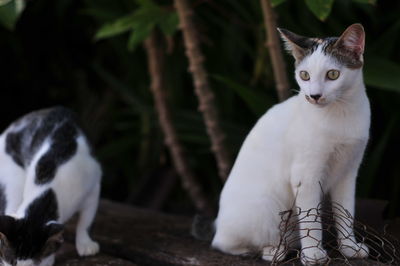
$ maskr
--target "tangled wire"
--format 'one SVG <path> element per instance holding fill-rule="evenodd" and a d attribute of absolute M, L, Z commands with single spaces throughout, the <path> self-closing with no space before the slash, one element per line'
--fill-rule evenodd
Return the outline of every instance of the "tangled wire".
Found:
<path fill-rule="evenodd" d="M 321 202 L 317 207 L 309 210 L 294 209 L 282 212 L 281 217 L 280 230 L 281 234 L 279 247 L 272 260 L 272 265 L 300 265 L 302 251 L 311 248 L 323 248 L 328 251 L 328 260 L 322 264 L 328 265 L 334 262 L 343 265 L 352 265 L 352 258 L 347 258 L 343 253 L 343 249 L 340 249 L 339 244 L 342 240 L 353 241 L 354 246 L 360 246 L 360 243 L 368 247 L 369 250 L 363 250 L 369 254 L 368 259 L 375 261 L 373 265 L 400 265 L 399 245 L 399 241 L 385 232 L 381 233 L 353 219 L 349 212 L 340 205 L 336 203 L 332 203 L 328 206 Z M 306 237 L 312 237 L 311 232 L 322 229 L 323 241 L 314 241 L 316 246 L 297 248 L 301 240 Z M 303 223 L 312 224 L 320 223 L 319 228 L 313 228 L 309 226 L 299 226 Z M 335 221 L 349 225 L 349 227 L 335 226 Z M 349 232 L 346 228 L 354 228 L 354 232 Z M 282 257 L 286 257 L 285 261 L 281 261 Z"/>

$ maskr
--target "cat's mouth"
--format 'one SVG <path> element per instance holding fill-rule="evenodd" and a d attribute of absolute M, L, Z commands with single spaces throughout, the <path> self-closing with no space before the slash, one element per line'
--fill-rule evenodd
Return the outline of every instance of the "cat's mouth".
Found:
<path fill-rule="evenodd" d="M 317 99 L 313 98 L 308 95 L 305 95 L 306 100 L 310 103 L 319 107 L 323 107 L 327 105 L 328 103 L 325 97 L 321 97 Z"/>

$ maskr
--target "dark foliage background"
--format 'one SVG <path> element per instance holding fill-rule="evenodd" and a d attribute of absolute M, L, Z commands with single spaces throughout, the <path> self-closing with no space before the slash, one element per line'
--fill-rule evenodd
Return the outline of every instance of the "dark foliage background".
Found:
<path fill-rule="evenodd" d="M 154 1 L 169 15 L 163 20 L 149 11 L 128 27 L 119 20 L 145 7 L 149 1 L 119 0 L 30 0 L 17 20 L 9 19 L 9 3 L 0 8 L 0 60 L 2 96 L 0 127 L 4 128 L 19 116 L 32 110 L 60 104 L 72 108 L 80 115 L 96 148 L 96 153 L 104 167 L 103 196 L 136 205 L 176 212 L 193 212 L 193 207 L 181 185 L 164 144 L 153 103 L 147 70 L 147 58 L 141 43 L 150 31 L 145 26 L 152 23 L 155 28 L 165 24 L 170 46 L 166 62 L 168 98 L 179 137 L 188 151 L 190 163 L 208 194 L 216 203 L 221 185 L 202 118 L 197 109 L 197 100 L 193 93 L 192 79 L 188 72 L 188 63 L 184 53 L 181 33 L 177 30 L 177 18 L 171 1 Z M 400 208 L 400 139 L 400 106 L 400 1 L 364 1 L 332 0 L 332 9 L 323 22 L 312 13 L 312 4 L 307 0 L 290 0 L 275 6 L 280 26 L 305 36 L 338 36 L 350 23 L 361 22 L 366 29 L 365 80 L 372 107 L 371 139 L 360 173 L 358 184 L 358 196 L 385 199 L 391 202 L 387 213 L 391 216 L 397 215 Z M 271 65 L 264 44 L 265 38 L 263 20 L 259 1 L 199 0 L 191 1 L 212 87 L 217 96 L 217 103 L 228 140 L 228 147 L 234 158 L 247 133 L 261 114 L 277 101 Z M 293 59 L 286 55 L 291 87 L 297 89 L 293 76 Z M 325 11 L 314 10 L 315 14 L 323 15 Z"/>

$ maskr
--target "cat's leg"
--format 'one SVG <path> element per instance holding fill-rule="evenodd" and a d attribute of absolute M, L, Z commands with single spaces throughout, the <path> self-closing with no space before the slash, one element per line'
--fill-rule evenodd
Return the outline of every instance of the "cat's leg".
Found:
<path fill-rule="evenodd" d="M 79 213 L 79 218 L 76 231 L 76 247 L 79 255 L 83 256 L 93 255 L 99 252 L 99 244 L 91 239 L 88 232 L 91 225 L 94 219 L 97 210 L 100 192 L 100 184 L 96 184 L 93 190 L 88 196 L 85 201 Z"/>
<path fill-rule="evenodd" d="M 236 232 L 230 232 L 230 230 L 225 228 L 221 229 L 221 227 L 220 226 L 220 230 L 217 230 L 212 242 L 212 247 L 225 253 L 233 255 L 245 255 L 249 253 L 250 253 L 250 251 L 247 246 L 243 244 L 243 241 L 234 233 Z"/>
<path fill-rule="evenodd" d="M 41 261 L 39 265 L 40 266 L 53 266 L 53 265 L 55 261 L 55 255 L 53 255 L 55 254 L 51 255 L 47 257 L 42 260 Z"/>
<path fill-rule="evenodd" d="M 226 242 L 225 243 L 213 244 L 212 246 L 217 249 L 225 253 L 233 255 L 246 255 L 252 252 L 251 251 L 251 250 L 239 244 Z"/>
<path fill-rule="evenodd" d="M 262 259 L 268 261 L 280 262 L 284 260 L 287 254 L 287 252 L 286 248 L 282 245 L 278 246 L 280 247 L 272 246 L 267 246 L 263 248 L 262 253 Z"/>
<path fill-rule="evenodd" d="M 292 188 L 296 198 L 296 205 L 299 209 L 298 218 L 299 235 L 301 244 L 301 260 L 304 265 L 312 265 L 323 264 L 329 259 L 326 251 L 322 245 L 322 228 L 321 217 L 318 209 L 321 199 L 322 194 L 321 187 L 321 178 L 323 170 L 319 168 L 320 163 L 316 162 L 311 166 L 302 164 L 293 166 L 292 173 L 293 178 L 291 180 Z"/>
<path fill-rule="evenodd" d="M 331 194 L 333 205 L 332 207 L 335 215 L 335 221 L 337 230 L 339 249 L 344 256 L 351 258 L 364 258 L 368 257 L 369 249 L 365 244 L 356 242 L 353 227 L 354 226 L 353 221 L 355 205 L 355 188 L 357 171 L 353 170 L 351 173 L 341 179 L 331 190 Z"/>
<path fill-rule="evenodd" d="M 321 216 L 318 209 L 317 210 L 321 198 L 320 187 L 317 185 L 304 183 L 300 185 L 296 201 L 296 205 L 301 211 L 298 215 L 299 222 L 298 222 L 301 247 L 301 260 L 304 265 L 316 265 L 325 263 L 328 259 L 327 251 L 322 247 L 322 229 Z"/>

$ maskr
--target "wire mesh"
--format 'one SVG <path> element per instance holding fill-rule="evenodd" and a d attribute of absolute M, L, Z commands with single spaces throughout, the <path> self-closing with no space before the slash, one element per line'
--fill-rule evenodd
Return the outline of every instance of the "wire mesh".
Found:
<path fill-rule="evenodd" d="M 312 265 L 316 264 L 329 265 L 355 265 L 355 259 L 360 259 L 372 261 L 374 263 L 368 265 L 400 265 L 399 245 L 399 241 L 384 230 L 382 233 L 358 221 L 354 220 L 350 213 L 339 204 L 334 202 L 328 204 L 325 202 L 319 204 L 317 207 L 309 210 L 302 210 L 296 207 L 291 210 L 281 212 L 280 235 L 280 242 L 273 257 L 271 265 L 297 265 L 308 264 Z M 321 261 L 305 257 L 307 250 L 312 250 L 323 254 L 327 252 Z M 313 245 L 301 246 L 301 242 L 313 243 Z M 315 237 L 317 231 L 322 235 L 322 239 Z M 307 237 L 308 241 L 304 241 Z"/>

